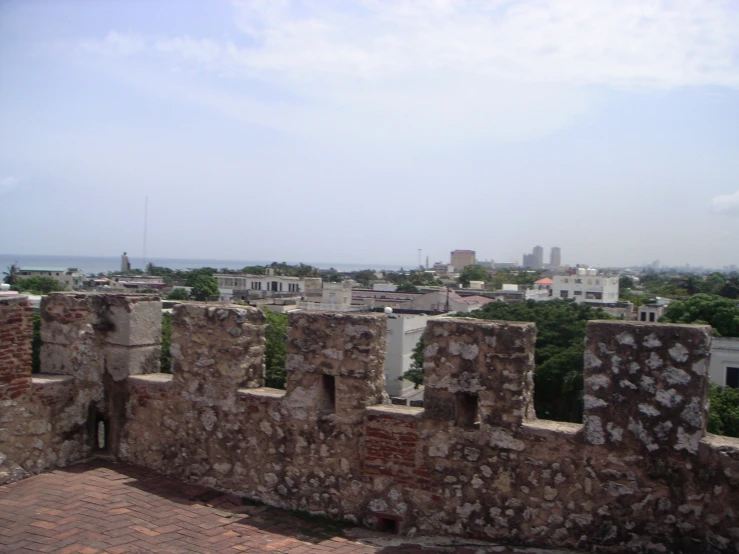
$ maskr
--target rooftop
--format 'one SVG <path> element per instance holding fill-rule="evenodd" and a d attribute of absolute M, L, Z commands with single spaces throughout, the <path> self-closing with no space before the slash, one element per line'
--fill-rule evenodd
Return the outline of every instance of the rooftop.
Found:
<path fill-rule="evenodd" d="M 17 271 L 32 271 L 37 272 L 41 271 L 46 272 L 57 272 L 76 271 L 76 268 L 54 267 L 38 267 L 27 266 L 23 267 L 19 267 Z"/>
<path fill-rule="evenodd" d="M 112 553 L 141 552 L 259 553 L 263 552 L 305 554 L 420 554 L 449 553 L 470 554 L 543 552 L 541 549 L 520 549 L 479 541 L 441 537 L 414 539 L 376 532 L 301 514 L 263 506 L 245 505 L 240 497 L 163 476 L 152 471 L 116 462 L 96 460 L 38 475 L 0 488 L 0 552 Z"/>

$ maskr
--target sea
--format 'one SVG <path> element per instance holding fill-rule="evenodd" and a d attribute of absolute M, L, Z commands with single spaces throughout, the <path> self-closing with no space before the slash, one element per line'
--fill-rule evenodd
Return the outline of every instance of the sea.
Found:
<path fill-rule="evenodd" d="M 120 257 L 67 256 L 20 254 L 0 254 L 0 274 L 7 271 L 12 264 L 16 264 L 21 267 L 37 267 L 76 268 L 87 274 L 95 274 L 120 271 L 121 261 Z M 281 262 L 284 260 L 236 260 L 185 258 L 147 258 L 145 262 L 140 258 L 128 256 L 132 268 L 142 269 L 149 263 L 162 267 L 183 270 L 204 267 L 224 268 L 236 270 L 253 265 L 267 265 L 275 261 Z M 381 270 L 399 270 L 401 266 L 394 264 L 352 264 L 342 263 L 301 261 L 305 264 L 322 269 L 333 268 L 341 272 L 366 269 Z M 301 262 L 285 261 L 290 264 L 297 264 Z"/>

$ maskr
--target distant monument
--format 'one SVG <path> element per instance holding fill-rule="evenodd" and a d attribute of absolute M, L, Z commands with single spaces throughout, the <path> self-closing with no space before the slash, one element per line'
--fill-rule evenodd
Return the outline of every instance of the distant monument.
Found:
<path fill-rule="evenodd" d="M 125 273 L 126 272 L 130 271 L 131 267 L 128 257 L 126 252 L 125 251 L 121 257 L 121 271 Z"/>

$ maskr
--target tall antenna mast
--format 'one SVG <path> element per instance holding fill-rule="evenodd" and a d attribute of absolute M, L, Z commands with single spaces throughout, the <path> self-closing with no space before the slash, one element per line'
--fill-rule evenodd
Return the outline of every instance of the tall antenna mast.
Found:
<path fill-rule="evenodd" d="M 145 216 L 144 221 L 143 244 L 143 266 L 144 273 L 146 273 L 147 261 L 146 263 L 147 254 L 146 250 L 147 236 L 148 211 L 148 195 L 145 200 Z"/>

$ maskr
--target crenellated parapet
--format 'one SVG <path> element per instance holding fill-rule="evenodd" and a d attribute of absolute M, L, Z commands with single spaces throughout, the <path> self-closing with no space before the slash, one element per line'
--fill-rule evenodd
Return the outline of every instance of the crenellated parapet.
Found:
<path fill-rule="evenodd" d="M 378 314 L 364 315 L 330 312 L 295 312 L 288 315 L 289 328 L 286 346 L 286 371 L 287 375 L 285 405 L 292 418 L 314 422 L 318 418 L 330 416 L 338 422 L 353 424 L 362 420 L 364 407 L 388 402 L 383 371 L 386 345 L 386 329 L 385 316 Z"/>
<path fill-rule="evenodd" d="M 705 433 L 707 418 L 708 363 L 710 351 L 711 331 L 710 326 L 631 323 L 604 321 L 592 321 L 587 324 L 587 333 L 585 355 L 583 437 L 586 443 L 655 454 L 676 451 L 697 456 L 700 442 Z"/>
<path fill-rule="evenodd" d="M 534 348 L 537 328 L 532 323 L 492 322 L 463 318 L 449 318 L 429 321 L 425 335 L 424 368 L 424 399 L 425 417 L 450 422 L 455 426 L 464 428 L 479 427 L 494 429 L 517 428 L 526 420 L 534 418 L 533 395 Z"/>
<path fill-rule="evenodd" d="M 102 382 L 102 375 L 107 374 L 116 381 L 122 381 L 131 374 L 151 373 L 158 370 L 161 339 L 161 302 L 158 297 L 145 295 L 70 293 L 53 293 L 42 298 L 41 311 L 42 322 L 41 331 L 42 346 L 41 363 L 44 372 L 71 376 L 81 381 Z"/>
<path fill-rule="evenodd" d="M 33 378 L 28 395 L 14 399 L 12 424 L 0 423 L 0 451 L 17 457 L 0 463 L 8 481 L 94 453 L 101 420 L 111 453 L 126 461 L 285 508 L 306 510 L 398 533 L 440 533 L 539 546 L 557 546 L 607 552 L 737 552 L 739 541 L 739 440 L 706 435 L 708 327 L 596 321 L 588 323 L 585 340 L 584 425 L 537 420 L 533 409 L 535 325 L 449 317 L 430 322 L 425 335 L 425 409 L 389 405 L 384 390 L 385 315 L 294 312 L 288 316 L 286 391 L 264 388 L 264 315 L 254 308 L 188 303 L 176 306 L 172 318 L 172 376 L 154 372 L 134 354 L 158 349 L 154 328 L 161 306 L 150 297 L 75 295 L 50 295 L 42 306 L 45 376 Z M 27 320 L 6 315 L 18 308 L 0 303 L 0 337 L 27 337 Z M 27 382 L 15 363 L 2 366 L 0 384 Z M 118 352 L 127 352 L 129 363 L 115 363 Z M 31 452 L 36 439 L 43 441 L 40 455 Z M 12 427 L 23 418 L 26 427 Z"/>
<path fill-rule="evenodd" d="M 213 404 L 224 403 L 233 406 L 238 388 L 253 388 L 264 386 L 264 326 L 266 322 L 264 314 L 256 308 L 233 306 L 208 306 L 200 304 L 179 304 L 174 308 L 171 323 L 171 344 L 173 384 L 173 392 L 191 400 Z"/>
<path fill-rule="evenodd" d="M 129 375 L 159 371 L 161 332 L 161 302 L 157 296 L 118 294 L 88 294 L 61 292 L 43 297 L 41 304 L 41 373 L 32 375 L 30 359 L 31 309 L 24 306 L 22 316 L 3 320 L 0 336 L 9 337 L 9 344 L 3 340 L 3 351 L 13 352 L 12 363 L 0 365 L 0 382 L 10 377 L 29 385 L 25 394 L 7 402 L 0 427 L 0 482 L 14 480 L 55 467 L 62 466 L 100 452 L 115 453 L 118 435 L 125 419 L 126 381 Z M 24 301 L 4 298 L 0 300 L 0 313 L 16 309 Z"/>

